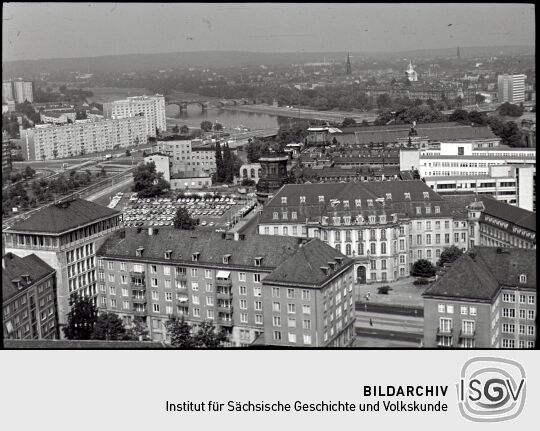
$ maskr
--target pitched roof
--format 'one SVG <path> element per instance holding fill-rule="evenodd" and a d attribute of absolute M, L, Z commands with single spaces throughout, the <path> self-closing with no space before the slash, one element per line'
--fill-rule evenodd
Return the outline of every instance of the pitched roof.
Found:
<path fill-rule="evenodd" d="M 317 239 L 313 239 L 298 249 L 296 253 L 287 259 L 268 276 L 264 280 L 265 284 L 274 282 L 281 283 L 290 283 L 308 285 L 321 285 L 331 278 L 337 273 L 343 269 L 352 265 L 354 261 L 328 245 Z M 333 263 L 335 270 L 332 270 L 330 263 Z M 321 267 L 329 268 L 325 272 Z"/>
<path fill-rule="evenodd" d="M 5 266 L 2 272 L 2 300 L 5 302 L 20 292 L 21 290 L 30 286 L 44 277 L 56 271 L 34 254 L 29 255 L 25 257 L 20 257 L 12 253 L 8 253 L 3 257 Z M 29 275 L 29 282 L 27 283 L 22 279 L 22 275 Z M 21 289 L 19 289 L 16 280 L 20 280 Z"/>
<path fill-rule="evenodd" d="M 518 286 L 536 289 L 536 250 L 515 248 L 476 247 L 454 262 L 447 272 L 424 292 L 424 296 L 445 297 L 450 297 L 467 299 L 492 300 L 496 295 L 501 287 L 514 287 Z M 527 276 L 527 282 L 522 284 L 518 280 L 523 273 Z"/>
<path fill-rule="evenodd" d="M 116 210 L 82 199 L 76 198 L 76 199 L 64 201 L 46 206 L 35 212 L 30 216 L 17 222 L 10 227 L 7 231 L 36 232 L 57 234 L 68 231 L 97 221 L 122 214 Z"/>
<path fill-rule="evenodd" d="M 481 200 L 484 206 L 483 216 L 488 215 L 507 221 L 517 226 L 536 232 L 536 213 L 502 202 L 490 197 L 483 197 Z"/>

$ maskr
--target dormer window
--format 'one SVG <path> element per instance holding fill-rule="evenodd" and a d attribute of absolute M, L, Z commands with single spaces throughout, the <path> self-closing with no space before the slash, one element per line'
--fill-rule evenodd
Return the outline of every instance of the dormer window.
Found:
<path fill-rule="evenodd" d="M 435 206 L 435 212 L 436 214 L 440 213 L 440 207 L 439 206 Z"/>
<path fill-rule="evenodd" d="M 324 196 L 318 196 L 318 199 L 319 203 L 324 202 Z"/>
<path fill-rule="evenodd" d="M 392 194 L 390 193 L 386 193 L 386 199 L 390 199 L 391 201 L 392 197 Z"/>
<path fill-rule="evenodd" d="M 306 200 L 305 196 L 300 196 L 300 203 L 305 203 L 305 198 Z"/>
<path fill-rule="evenodd" d="M 526 274 L 521 274 L 519 277 L 519 281 L 521 284 L 525 284 L 527 282 L 527 278 Z"/>
<path fill-rule="evenodd" d="M 164 258 L 168 260 L 172 259 L 171 258 L 172 252 L 172 250 L 168 250 L 164 252 Z"/>
<path fill-rule="evenodd" d="M 385 224 L 386 222 L 386 215 L 382 215 L 379 217 L 380 221 L 381 224 Z"/>
<path fill-rule="evenodd" d="M 331 261 L 333 262 L 328 262 L 328 264 L 332 271 L 333 269 L 334 271 L 336 264 L 336 262 Z"/>
<path fill-rule="evenodd" d="M 278 212 L 273 212 L 273 220 L 278 220 L 279 218 Z"/>
<path fill-rule="evenodd" d="M 287 197 L 281 197 L 281 203 L 283 204 L 287 204 Z"/>
<path fill-rule="evenodd" d="M 283 220 L 287 220 L 288 216 L 288 213 L 286 212 L 282 212 L 282 218 Z"/>
<path fill-rule="evenodd" d="M 372 207 L 373 205 L 373 200 L 371 199 L 367 199 L 367 201 L 368 207 Z"/>
<path fill-rule="evenodd" d="M 349 202 L 348 200 L 344 200 L 343 203 L 344 207 L 347 208 L 349 207 Z"/>
<path fill-rule="evenodd" d="M 262 258 L 263 257 L 255 257 L 254 260 L 254 264 L 256 267 L 260 267 L 261 266 Z"/>
<path fill-rule="evenodd" d="M 418 215 L 422 214 L 421 207 L 416 207 L 416 214 Z"/>
<path fill-rule="evenodd" d="M 349 216 L 344 216 L 344 224 L 349 225 L 351 221 L 351 217 Z"/>
<path fill-rule="evenodd" d="M 229 264 L 230 259 L 231 255 L 229 254 L 227 254 L 223 256 L 223 264 Z"/>
<path fill-rule="evenodd" d="M 363 216 L 361 215 L 357 215 L 356 218 L 356 223 L 359 224 L 363 224 L 364 220 Z"/>
<path fill-rule="evenodd" d="M 340 225 L 340 217 L 333 217 L 333 221 L 334 225 Z"/>
<path fill-rule="evenodd" d="M 328 221 L 328 217 L 324 216 L 323 216 L 321 220 L 322 225 L 327 225 Z"/>
<path fill-rule="evenodd" d="M 376 221 L 376 216 L 374 215 L 370 215 L 369 218 L 369 223 L 374 224 Z"/>
<path fill-rule="evenodd" d="M 411 200 L 409 199 L 411 199 L 410 194 L 409 192 L 405 192 L 404 194 L 404 198 L 407 199 Z"/>
<path fill-rule="evenodd" d="M 297 218 L 297 212 L 293 211 L 291 214 L 291 218 L 292 220 L 296 220 Z"/>
<path fill-rule="evenodd" d="M 361 199 L 356 199 L 355 202 L 355 206 L 357 207 L 361 207 Z"/>
<path fill-rule="evenodd" d="M 199 259 L 200 253 L 198 252 L 194 252 L 196 253 L 192 253 L 192 261 L 195 262 L 199 261 Z"/>
<path fill-rule="evenodd" d="M 425 191 L 423 193 L 423 198 L 425 199 L 429 199 L 429 192 Z"/>
<path fill-rule="evenodd" d="M 140 247 L 136 249 L 136 256 L 142 256 L 144 249 L 143 247 Z"/>

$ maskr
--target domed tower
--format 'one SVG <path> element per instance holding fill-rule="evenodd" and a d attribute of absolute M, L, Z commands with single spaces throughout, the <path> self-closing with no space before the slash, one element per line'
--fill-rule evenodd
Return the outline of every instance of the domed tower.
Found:
<path fill-rule="evenodd" d="M 283 152 L 278 152 L 274 149 L 270 149 L 259 158 L 259 162 L 261 166 L 261 176 L 256 187 L 256 192 L 259 203 L 263 204 L 287 182 L 287 165 L 289 158 L 287 154 Z"/>
<path fill-rule="evenodd" d="M 414 82 L 418 80 L 418 76 L 416 71 L 414 69 L 412 63 L 412 61 L 410 61 L 408 68 L 405 73 L 406 73 L 407 78 L 409 81 Z"/>

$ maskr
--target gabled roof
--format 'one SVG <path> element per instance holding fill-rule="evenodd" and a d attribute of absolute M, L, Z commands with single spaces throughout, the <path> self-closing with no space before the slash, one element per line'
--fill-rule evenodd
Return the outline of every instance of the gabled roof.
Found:
<path fill-rule="evenodd" d="M 423 295 L 429 297 L 449 297 L 466 299 L 493 300 L 501 287 L 522 287 L 536 289 L 536 250 L 515 248 L 477 247 L 455 261 L 445 274 L 425 291 Z M 520 283 L 519 279 L 522 274 L 527 275 L 527 283 Z"/>
<path fill-rule="evenodd" d="M 56 234 L 63 233 L 99 220 L 116 216 L 122 214 L 116 210 L 82 199 L 77 198 L 69 201 L 64 201 L 46 206 L 35 212 L 26 219 L 21 220 L 12 225 L 6 232 L 34 232 Z"/>
<path fill-rule="evenodd" d="M 484 206 L 483 214 L 492 216 L 509 222 L 517 226 L 536 232 L 536 213 L 502 202 L 496 200 L 490 197 L 483 197 L 481 200 Z"/>
<path fill-rule="evenodd" d="M 29 255 L 25 257 L 20 257 L 12 253 L 8 253 L 3 257 L 5 266 L 2 272 L 2 299 L 4 303 L 16 295 L 22 290 L 32 285 L 44 277 L 56 271 L 34 254 Z M 29 275 L 29 282 L 25 283 L 21 275 Z M 16 279 L 20 280 L 21 290 L 17 287 Z"/>

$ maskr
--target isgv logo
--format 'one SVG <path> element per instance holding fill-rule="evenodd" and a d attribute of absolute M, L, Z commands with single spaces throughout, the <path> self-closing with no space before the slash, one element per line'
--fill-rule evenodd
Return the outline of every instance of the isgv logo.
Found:
<path fill-rule="evenodd" d="M 526 381 L 524 368 L 517 361 L 493 357 L 479 357 L 468 360 L 462 368 L 460 381 L 457 385 L 459 409 L 462 416 L 469 420 L 477 422 L 499 422 L 513 419 L 521 413 L 524 407 L 526 395 Z"/>

